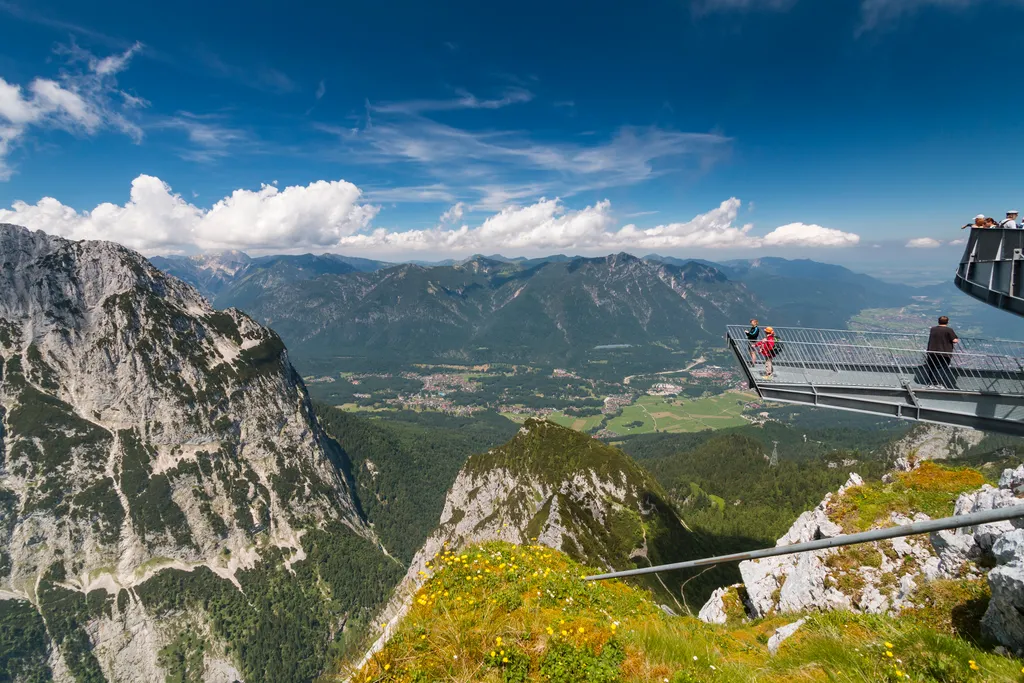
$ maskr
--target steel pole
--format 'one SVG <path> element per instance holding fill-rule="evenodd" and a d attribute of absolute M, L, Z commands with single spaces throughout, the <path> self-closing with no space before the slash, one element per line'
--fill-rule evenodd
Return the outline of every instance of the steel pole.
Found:
<path fill-rule="evenodd" d="M 968 527 L 1020 518 L 1024 518 L 1024 499 L 1019 504 L 1009 507 L 926 521 L 806 542 L 747 552 L 663 565 L 609 573 L 585 577 L 585 580 L 602 580 L 701 567 L 730 562 L 758 559 L 851 545 L 957 528 Z"/>

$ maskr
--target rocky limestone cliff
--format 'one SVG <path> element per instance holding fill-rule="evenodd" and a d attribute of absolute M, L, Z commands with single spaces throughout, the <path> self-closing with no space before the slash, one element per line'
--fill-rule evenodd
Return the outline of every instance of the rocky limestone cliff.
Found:
<path fill-rule="evenodd" d="M 942 579 L 978 580 L 986 575 L 992 598 L 981 624 L 985 633 L 1015 653 L 1024 651 L 1024 523 L 1018 520 L 934 533 L 929 537 L 912 536 L 873 543 L 742 562 L 739 569 L 744 583 L 716 591 L 701 610 L 699 617 L 707 623 L 725 623 L 735 615 L 758 618 L 780 613 L 839 610 L 893 614 L 920 607 L 919 590 L 930 582 Z M 953 472 L 943 481 L 943 470 L 929 465 L 926 474 L 915 477 L 913 471 L 901 474 L 883 492 L 873 491 L 855 473 L 834 495 L 829 493 L 816 508 L 801 515 L 777 546 L 828 538 L 860 530 L 851 523 L 871 519 L 866 528 L 902 525 L 931 518 L 915 508 L 916 493 L 949 495 L 971 482 L 973 471 Z M 936 516 L 957 515 L 1024 504 L 1024 466 L 1004 472 L 997 488 L 987 484 L 957 495 L 952 509 Z M 879 519 L 872 516 L 881 510 L 884 514 Z"/>
<path fill-rule="evenodd" d="M 329 443 L 315 421 L 307 395 L 278 336 L 235 310 L 216 312 L 189 286 L 162 273 L 139 255 L 111 242 L 74 242 L 9 225 L 0 227 L 0 599 L 30 601 L 41 613 L 47 626 L 49 667 L 57 681 L 100 675 L 108 680 L 163 680 L 159 651 L 178 636 L 141 599 L 153 578 L 175 572 L 242 590 L 243 575 L 271 557 L 290 567 L 307 556 L 302 537 L 311 529 L 344 528 L 355 537 L 372 537 L 357 513 Z M 221 632 L 208 638 L 203 680 L 235 680 L 237 661 L 224 654 Z M 176 610 L 177 621 L 195 620 L 211 633 L 203 610 Z"/>
<path fill-rule="evenodd" d="M 904 461 L 942 460 L 959 458 L 966 454 L 969 449 L 979 444 L 984 437 L 984 432 L 963 428 L 930 424 L 919 424 L 913 428 L 903 437 L 887 448 L 890 458 L 893 462 Z"/>

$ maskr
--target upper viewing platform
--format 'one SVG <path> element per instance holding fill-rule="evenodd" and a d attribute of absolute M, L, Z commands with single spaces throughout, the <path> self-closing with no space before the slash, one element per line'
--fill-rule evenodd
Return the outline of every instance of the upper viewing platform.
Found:
<path fill-rule="evenodd" d="M 955 277 L 955 284 L 963 292 L 990 305 L 1024 317 L 1024 287 L 1022 283 L 1022 263 L 1024 259 L 1024 230 L 995 228 L 971 228 L 966 247 Z"/>
<path fill-rule="evenodd" d="M 929 365 L 926 349 L 929 335 L 774 327 L 780 347 L 773 360 L 774 370 L 771 378 L 764 378 L 765 358 L 754 352 L 742 326 L 728 326 L 728 342 L 744 370 L 750 384 L 765 399 L 838 408 L 1000 432 L 1024 436 L 1024 342 L 961 338 L 947 365 Z"/>

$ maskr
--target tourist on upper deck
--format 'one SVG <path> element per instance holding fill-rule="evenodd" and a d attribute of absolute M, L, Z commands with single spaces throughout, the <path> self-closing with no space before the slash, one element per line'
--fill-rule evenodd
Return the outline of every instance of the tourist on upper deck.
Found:
<path fill-rule="evenodd" d="M 1007 229 L 1016 229 L 1019 227 L 1016 221 L 1018 214 L 1018 210 L 1011 210 L 1006 212 L 1006 219 L 999 224 L 999 227 Z"/>
<path fill-rule="evenodd" d="M 984 223 L 983 227 L 988 228 L 995 228 L 999 227 L 999 225 L 994 218 L 990 217 L 986 217 Z"/>
<path fill-rule="evenodd" d="M 982 228 L 986 227 L 985 222 L 985 217 L 983 214 L 979 214 L 974 218 L 974 222 L 966 224 L 960 229 L 971 228 Z"/>

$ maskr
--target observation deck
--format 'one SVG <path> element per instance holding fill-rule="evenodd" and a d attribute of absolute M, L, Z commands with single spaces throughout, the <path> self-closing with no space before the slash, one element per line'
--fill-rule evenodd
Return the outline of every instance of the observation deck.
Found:
<path fill-rule="evenodd" d="M 993 228 L 972 228 L 964 253 L 955 276 L 955 284 L 963 292 L 990 305 L 1010 312 L 1024 317 L 1024 288 L 1022 284 L 1022 265 L 1024 261 L 1024 230 Z"/>
<path fill-rule="evenodd" d="M 1024 342 L 961 338 L 946 374 L 927 366 L 927 334 L 913 334 L 774 327 L 782 349 L 775 359 L 772 379 L 763 379 L 764 358 L 757 354 L 751 363 L 751 345 L 745 335 L 745 326 L 728 326 L 728 343 L 745 373 L 751 386 L 763 399 L 834 408 L 1024 436 Z"/>

